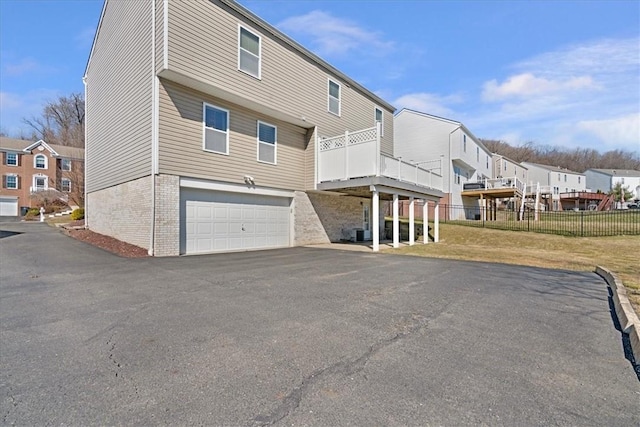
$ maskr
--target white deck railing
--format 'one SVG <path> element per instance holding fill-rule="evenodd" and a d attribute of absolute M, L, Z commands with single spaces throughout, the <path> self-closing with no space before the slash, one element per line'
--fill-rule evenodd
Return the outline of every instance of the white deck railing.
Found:
<path fill-rule="evenodd" d="M 363 177 L 383 176 L 405 182 L 434 189 L 443 190 L 443 180 L 441 174 L 435 173 L 433 169 L 442 169 L 441 160 L 435 160 L 431 162 L 422 162 L 414 164 L 381 153 L 380 149 L 379 126 L 362 130 L 330 138 L 326 138 L 318 141 L 318 182 L 339 181 Z M 437 163 L 436 167 L 429 168 L 419 166 L 425 163 Z"/>
<path fill-rule="evenodd" d="M 484 189 L 489 189 L 512 188 L 517 189 L 520 193 L 524 194 L 526 186 L 526 184 L 522 181 L 516 177 L 505 177 L 507 178 L 487 179 L 483 181 L 484 185 Z"/>

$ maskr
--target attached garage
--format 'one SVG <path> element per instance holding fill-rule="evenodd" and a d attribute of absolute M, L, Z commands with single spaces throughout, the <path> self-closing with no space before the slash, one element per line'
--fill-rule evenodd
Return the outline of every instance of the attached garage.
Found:
<path fill-rule="evenodd" d="M 0 216 L 18 216 L 18 197 L 0 197 Z"/>
<path fill-rule="evenodd" d="M 180 227 L 180 253 L 191 254 L 251 250 L 285 247 L 291 246 L 291 208 L 292 198 L 258 194 L 250 194 L 189 188 L 181 188 Z"/>

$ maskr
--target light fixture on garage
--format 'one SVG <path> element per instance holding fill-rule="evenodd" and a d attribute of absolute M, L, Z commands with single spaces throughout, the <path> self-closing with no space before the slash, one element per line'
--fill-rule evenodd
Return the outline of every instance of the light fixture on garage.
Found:
<path fill-rule="evenodd" d="M 255 182 L 253 177 L 249 175 L 245 175 L 244 178 L 244 180 L 245 184 L 250 185 L 255 185 Z"/>

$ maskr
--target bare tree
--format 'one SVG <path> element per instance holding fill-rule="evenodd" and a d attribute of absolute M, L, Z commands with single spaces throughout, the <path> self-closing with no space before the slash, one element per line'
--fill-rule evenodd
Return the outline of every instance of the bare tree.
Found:
<path fill-rule="evenodd" d="M 44 106 L 40 116 L 22 120 L 33 130 L 33 139 L 42 139 L 48 143 L 83 148 L 84 144 L 85 106 L 83 94 L 77 93 L 73 93 L 68 96 L 61 96 L 57 99 L 52 101 L 48 101 Z"/>
<path fill-rule="evenodd" d="M 636 152 L 630 152 L 622 150 L 613 150 L 601 154 L 597 150 L 584 148 L 564 149 L 558 147 L 538 145 L 532 142 L 528 142 L 521 146 L 513 146 L 503 141 L 482 139 L 483 144 L 492 152 L 505 156 L 517 162 L 531 162 L 560 167 L 579 172 L 592 168 L 607 169 L 623 169 L 640 170 L 640 155 Z"/>

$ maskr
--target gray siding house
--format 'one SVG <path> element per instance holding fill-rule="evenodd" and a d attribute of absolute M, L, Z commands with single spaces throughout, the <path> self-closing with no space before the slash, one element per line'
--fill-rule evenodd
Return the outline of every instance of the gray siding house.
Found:
<path fill-rule="evenodd" d="M 376 251 L 384 228 L 380 221 L 380 203 L 405 199 L 437 202 L 442 195 L 442 177 L 394 157 L 392 106 L 232 0 L 164 0 L 124 1 L 106 0 L 84 77 L 86 102 L 86 224 L 90 229 L 148 249 L 151 255 L 161 256 L 272 248 L 338 241 L 352 236 L 355 229 L 363 229 L 361 236 L 372 241 Z M 396 217 L 393 243 L 398 244 Z"/>

